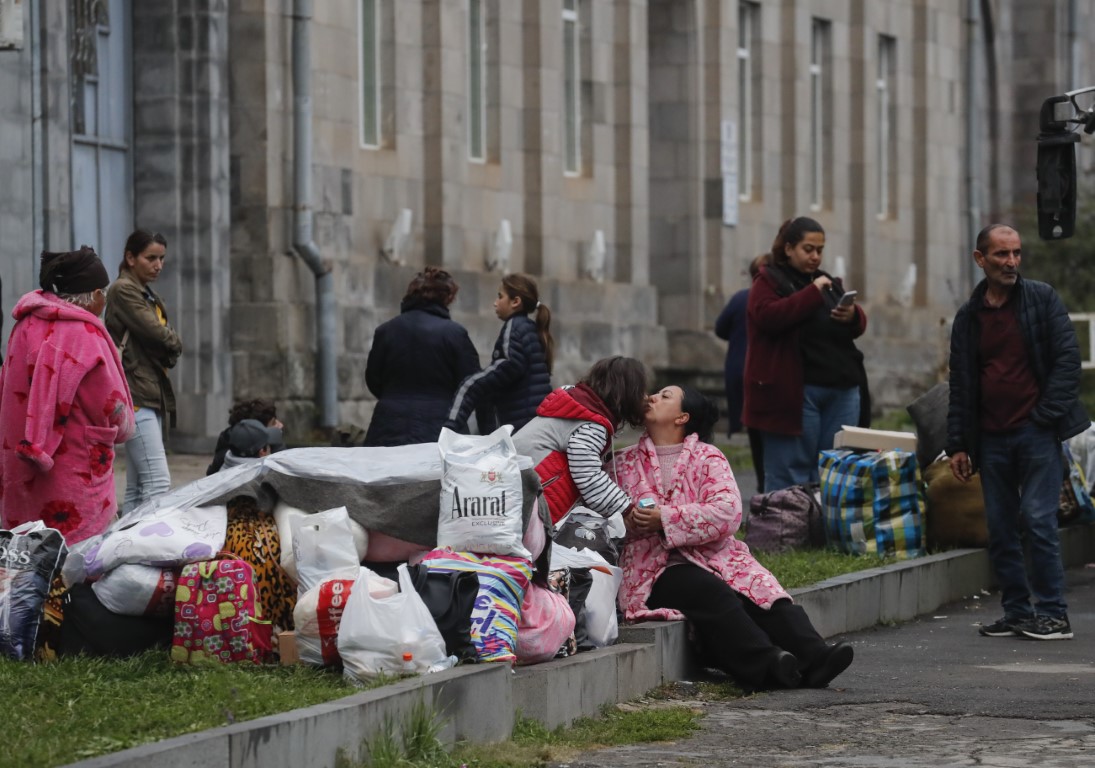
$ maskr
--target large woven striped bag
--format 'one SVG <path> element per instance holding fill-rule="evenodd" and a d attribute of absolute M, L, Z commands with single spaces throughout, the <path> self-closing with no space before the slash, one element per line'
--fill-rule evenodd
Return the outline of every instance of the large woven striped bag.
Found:
<path fill-rule="evenodd" d="M 924 555 L 924 534 L 925 502 L 918 462 L 913 452 L 896 450 L 857 452 L 835 449 L 820 452 L 819 459 L 822 509 L 828 543 L 847 553 L 885 555 L 903 559 Z"/>
<path fill-rule="evenodd" d="M 420 563 L 432 572 L 472 572 L 478 577 L 479 589 L 471 619 L 471 638 L 479 661 L 516 663 L 517 634 L 523 600 L 532 578 L 533 569 L 530 561 L 513 556 L 485 555 L 435 548 L 424 557 Z"/>

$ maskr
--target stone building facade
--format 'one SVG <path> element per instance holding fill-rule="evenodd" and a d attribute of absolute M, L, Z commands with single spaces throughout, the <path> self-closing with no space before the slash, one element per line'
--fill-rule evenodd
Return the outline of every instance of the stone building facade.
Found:
<path fill-rule="evenodd" d="M 204 447 L 218 431 L 233 397 L 272 397 L 296 436 L 333 421 L 367 423 L 373 403 L 363 371 L 375 326 L 395 314 L 408 279 L 425 264 L 445 265 L 462 285 L 453 315 L 468 327 L 485 360 L 499 327 L 490 306 L 502 271 L 525 271 L 539 278 L 559 345 L 556 383 L 571 382 L 590 362 L 612 353 L 638 356 L 660 375 L 718 383 L 723 347 L 709 331 L 726 298 L 745 285 L 744 269 L 789 215 L 812 215 L 827 229 L 826 266 L 858 290 L 870 319 L 864 347 L 877 408 L 900 406 L 940 374 L 949 318 L 972 284 L 970 237 L 979 226 L 1033 202 L 1036 114 L 1043 98 L 1094 81 L 1095 0 L 559 0 L 68 0 L 0 0 L 0 214 L 0 264 L 5 309 L 35 284 L 36 252 L 92 237 L 110 264 L 126 231 L 136 224 L 167 235 L 169 264 L 158 284 L 187 347 L 173 379 L 181 396 L 176 447 Z M 123 115 L 97 134 L 76 113 L 95 103 L 94 115 Z M 310 265 L 296 247 L 306 214 L 318 258 Z M 307 179 L 297 178 L 303 109 L 310 156 Z M 338 407 L 325 413 L 315 390 L 330 377 Z M 305 67 L 309 92 L 294 88 L 294 65 Z M 323 344 L 334 349 L 334 371 L 321 372 Z M 409 214 L 409 230 L 391 250 L 390 235 Z"/>

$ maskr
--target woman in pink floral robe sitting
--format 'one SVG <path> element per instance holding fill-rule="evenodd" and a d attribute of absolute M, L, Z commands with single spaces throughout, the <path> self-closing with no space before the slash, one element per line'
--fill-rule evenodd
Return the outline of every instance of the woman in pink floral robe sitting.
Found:
<path fill-rule="evenodd" d="M 651 396 L 645 418 L 646 431 L 637 443 L 617 455 L 619 483 L 636 504 L 625 519 L 629 532 L 621 562 L 624 573 L 619 599 L 627 620 L 689 620 L 695 628 L 704 662 L 727 673 L 748 690 L 804 687 L 824 688 L 851 664 L 854 649 L 848 643 L 827 644 L 814 628 L 804 610 L 794 602 L 772 574 L 757 562 L 745 544 L 734 536 L 741 522 L 741 498 L 727 458 L 708 441 L 718 415 L 715 404 L 694 389 L 670 386 Z"/>

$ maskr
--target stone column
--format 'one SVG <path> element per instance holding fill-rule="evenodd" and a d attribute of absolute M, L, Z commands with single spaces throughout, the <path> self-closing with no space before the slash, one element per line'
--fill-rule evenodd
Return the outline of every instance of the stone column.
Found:
<path fill-rule="evenodd" d="M 467 25 L 465 5 L 438 0 L 423 0 L 421 7 L 423 80 L 423 221 L 426 264 L 456 269 L 464 266 L 464 235 L 461 225 L 460 209 L 467 176 L 467 160 L 464 127 L 466 118 L 465 93 L 466 68 L 465 43 Z"/>
<path fill-rule="evenodd" d="M 614 81 L 613 85 L 615 122 L 615 194 L 617 250 L 614 278 L 621 282 L 646 283 L 649 278 L 647 208 L 648 155 L 645 150 L 648 132 L 648 106 L 645 97 L 648 81 L 647 36 L 645 6 L 632 0 L 615 0 L 615 27 L 618 36 L 614 41 Z"/>
<path fill-rule="evenodd" d="M 700 144 L 702 107 L 699 101 L 702 87 L 702 43 L 697 26 L 697 0 L 678 2 L 656 0 L 648 5 L 648 19 L 650 78 L 649 86 L 650 132 L 650 277 L 659 290 L 659 321 L 668 328 L 695 327 L 697 279 L 702 243 L 702 174 Z"/>
<path fill-rule="evenodd" d="M 177 428 L 171 432 L 171 445 L 182 450 L 202 450 L 223 427 L 232 397 L 232 377 L 227 322 L 229 303 L 229 211 L 228 4 L 222 0 L 167 0 L 133 4 L 134 135 L 133 150 L 135 217 L 136 226 L 164 233 L 168 243 L 166 271 L 155 287 L 164 298 L 171 321 L 183 340 L 184 352 L 171 374 L 178 405 Z"/>

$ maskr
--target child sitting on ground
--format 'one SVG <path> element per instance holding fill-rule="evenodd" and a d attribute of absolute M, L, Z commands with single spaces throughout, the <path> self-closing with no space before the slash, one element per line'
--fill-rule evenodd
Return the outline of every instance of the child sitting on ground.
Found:
<path fill-rule="evenodd" d="M 214 474 L 221 469 L 226 454 L 229 449 L 229 434 L 233 426 L 246 419 L 253 419 L 268 427 L 279 430 L 279 435 L 271 447 L 271 453 L 284 449 L 284 426 L 276 416 L 276 407 L 272 401 L 263 399 L 246 400 L 237 402 L 230 411 L 228 419 L 228 427 L 222 431 L 218 437 L 213 459 L 206 471 L 206 475 Z"/>
<path fill-rule="evenodd" d="M 242 419 L 228 430 L 228 449 L 223 458 L 221 470 L 258 460 L 274 452 L 272 448 L 282 440 L 281 428 L 268 427 L 256 419 Z"/>

